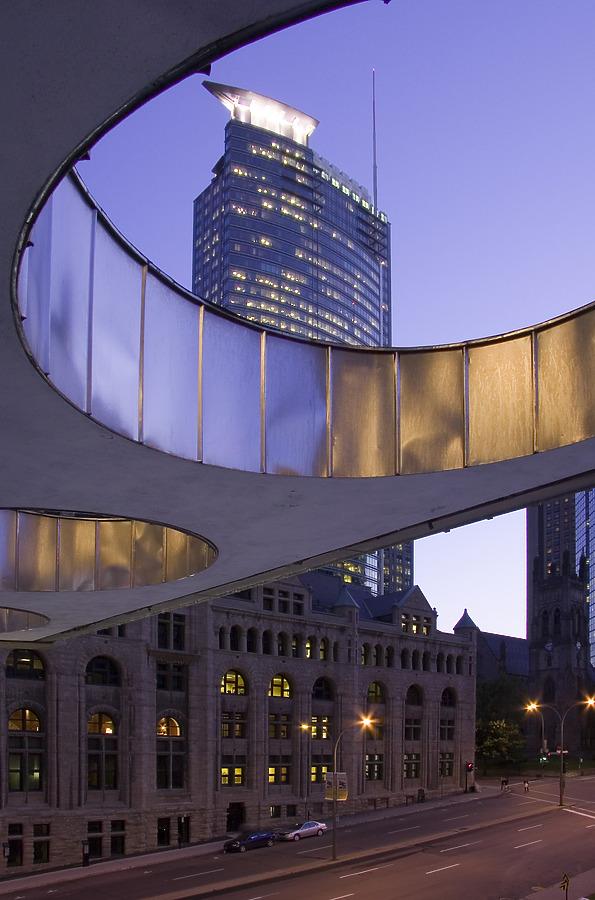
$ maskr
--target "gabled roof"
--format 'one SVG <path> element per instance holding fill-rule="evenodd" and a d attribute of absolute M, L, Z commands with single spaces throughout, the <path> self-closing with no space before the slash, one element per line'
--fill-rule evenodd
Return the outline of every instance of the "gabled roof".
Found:
<path fill-rule="evenodd" d="M 529 677 L 529 640 L 510 636 L 479 631 L 478 642 L 478 656 L 485 648 L 497 660 L 502 661 L 502 667 L 508 674 Z"/>

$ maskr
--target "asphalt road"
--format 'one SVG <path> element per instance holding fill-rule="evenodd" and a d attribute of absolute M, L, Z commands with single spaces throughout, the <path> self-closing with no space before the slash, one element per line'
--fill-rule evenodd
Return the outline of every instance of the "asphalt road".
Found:
<path fill-rule="evenodd" d="M 467 802 L 419 805 L 372 821 L 351 820 L 338 831 L 339 864 L 332 864 L 331 833 L 296 843 L 281 843 L 245 854 L 223 855 L 220 845 L 176 856 L 175 852 L 147 858 L 146 864 L 129 868 L 125 859 L 116 871 L 107 871 L 99 865 L 71 873 L 77 879 L 63 882 L 57 874 L 50 883 L 35 885 L 28 878 L 2 887 L 2 896 L 12 900 L 40 900 L 51 895 L 54 900 L 184 900 L 210 894 L 242 900 L 279 897 L 283 900 L 381 900 L 435 900 L 520 900 L 537 890 L 560 882 L 565 871 L 572 877 L 595 866 L 595 778 L 569 779 L 564 810 L 559 808 L 557 781 L 532 782 L 528 795 L 519 783 L 508 795 L 487 787 L 479 797 L 467 797 Z"/>

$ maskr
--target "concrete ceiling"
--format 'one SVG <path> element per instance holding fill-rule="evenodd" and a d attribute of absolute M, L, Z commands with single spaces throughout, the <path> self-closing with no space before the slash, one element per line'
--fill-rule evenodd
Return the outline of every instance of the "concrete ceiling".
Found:
<path fill-rule="evenodd" d="M 58 2 L 5 0 L 0 11 L 3 45 L 0 63 L 3 75 L 0 212 L 0 508 L 70 510 L 162 523 L 205 537 L 219 550 L 216 562 L 204 572 L 176 582 L 118 591 L 82 592 L 0 592 L 0 606 L 34 611 L 49 617 L 47 625 L 2 637 L 11 643 L 46 641 L 148 613 L 224 594 L 231 588 L 301 571 L 355 549 L 374 549 L 523 506 L 528 502 L 593 483 L 593 438 L 556 449 L 505 461 L 444 472 L 373 478 L 319 478 L 262 474 L 211 466 L 163 454 L 112 432 L 76 409 L 45 380 L 22 342 L 16 288 L 19 261 L 31 225 L 52 188 L 100 135 L 153 95 L 235 47 L 298 20 L 346 3 L 255 0 L 222 4 L 206 0 L 71 0 Z"/>

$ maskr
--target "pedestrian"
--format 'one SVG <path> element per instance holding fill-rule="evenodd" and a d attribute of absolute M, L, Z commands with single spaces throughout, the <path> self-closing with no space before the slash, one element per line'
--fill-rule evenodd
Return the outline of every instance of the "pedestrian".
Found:
<path fill-rule="evenodd" d="M 501 780 L 501 791 L 505 790 L 506 782 L 507 781 L 505 777 L 502 777 Z"/>
<path fill-rule="evenodd" d="M 527 778 L 525 778 L 523 783 L 524 787 L 524 792 L 529 792 L 529 783 Z"/>

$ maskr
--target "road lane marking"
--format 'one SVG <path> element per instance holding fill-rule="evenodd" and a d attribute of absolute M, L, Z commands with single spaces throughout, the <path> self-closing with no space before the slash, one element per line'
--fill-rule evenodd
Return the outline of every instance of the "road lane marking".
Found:
<path fill-rule="evenodd" d="M 531 842 L 525 843 L 527 844 L 519 845 L 516 846 L 512 849 L 516 849 L 525 848 L 523 847 L 534 845 L 534 844 L 542 842 L 542 839 L 539 839 L 539 840 Z"/>
<path fill-rule="evenodd" d="M 202 875 L 211 874 L 220 872 L 225 870 L 222 868 L 217 868 L 219 869 L 205 871 L 203 872 L 199 872 L 184 876 L 179 876 L 172 879 L 174 881 L 188 879 L 186 878 L 198 877 Z"/>
<path fill-rule="evenodd" d="M 541 823 L 536 825 L 530 826 L 523 828 L 517 830 L 521 832 L 534 829 L 536 828 L 543 827 L 543 823 Z"/>
<path fill-rule="evenodd" d="M 482 840 L 466 843 L 452 847 L 447 848 L 440 850 L 441 853 L 448 852 L 452 850 L 460 849 L 466 847 L 481 843 L 484 841 Z"/>
<path fill-rule="evenodd" d="M 392 866 L 392 863 L 386 865 L 378 866 L 352 873 L 340 876 L 340 879 L 351 877 L 358 875 L 364 874 Z"/>
<path fill-rule="evenodd" d="M 446 822 L 451 821 L 455 821 L 455 820 L 469 817 L 469 815 L 468 814 L 460 816 L 459 816 L 446 819 L 442 820 Z"/>
<path fill-rule="evenodd" d="M 269 894 L 263 895 L 259 895 L 248 899 L 251 900 L 263 900 L 263 898 L 269 897 L 276 896 L 280 893 L 278 892 L 274 892 Z"/>
<path fill-rule="evenodd" d="M 461 864 L 452 864 L 452 865 L 432 870 L 429 871 L 425 873 L 427 875 L 436 873 L 440 872 L 457 867 Z"/>
<path fill-rule="evenodd" d="M 356 896 L 352 893 L 345 895 L 341 895 L 337 897 L 333 898 L 330 899 L 332 900 L 345 900 L 345 898 Z"/>
<path fill-rule="evenodd" d="M 590 818 L 595 818 L 595 814 L 581 811 L 574 809 L 572 809 L 564 808 L 564 811 L 578 815 Z"/>
<path fill-rule="evenodd" d="M 319 850 L 326 849 L 332 847 L 332 843 L 328 845 L 318 845 L 305 850 L 299 851 L 298 855 L 301 855 L 306 853 L 315 852 Z"/>
<path fill-rule="evenodd" d="M 421 828 L 421 827 L 422 826 L 418 825 L 417 826 L 413 826 L 408 828 L 404 828 L 393 831 L 386 832 L 388 833 L 386 834 L 394 834 L 414 830 Z"/>

